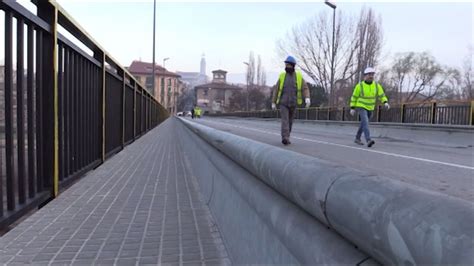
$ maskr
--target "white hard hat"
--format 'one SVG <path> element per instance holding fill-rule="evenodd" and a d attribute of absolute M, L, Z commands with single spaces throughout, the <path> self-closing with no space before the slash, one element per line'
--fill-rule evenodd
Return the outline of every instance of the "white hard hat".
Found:
<path fill-rule="evenodd" d="M 375 69 L 372 67 L 367 67 L 364 71 L 364 75 L 367 74 L 371 73 L 375 73 Z"/>

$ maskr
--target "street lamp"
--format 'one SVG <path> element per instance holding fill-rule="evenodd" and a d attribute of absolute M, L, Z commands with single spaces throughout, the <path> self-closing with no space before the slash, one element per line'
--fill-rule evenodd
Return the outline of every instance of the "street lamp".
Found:
<path fill-rule="evenodd" d="M 334 71 L 335 73 L 334 66 L 335 55 L 334 57 L 335 47 L 334 48 L 335 39 L 335 21 L 336 9 L 336 5 L 333 3 L 327 0 L 324 3 L 333 9 L 333 26 L 332 37 L 331 66 L 331 73 L 330 82 L 331 90 L 330 97 L 330 101 L 329 105 L 333 104 L 334 91 Z"/>
<path fill-rule="evenodd" d="M 167 58 L 163 58 L 163 68 L 165 68 L 165 62 L 170 59 L 168 56 Z"/>
<path fill-rule="evenodd" d="M 157 96 L 155 94 L 155 80 L 156 76 L 155 61 L 155 35 L 156 13 L 156 0 L 154 0 L 153 15 L 153 39 L 152 60 L 152 92 L 151 92 L 153 96 Z"/>
<path fill-rule="evenodd" d="M 249 71 L 249 67 L 250 67 L 248 62 L 243 62 L 246 66 L 247 64 L 247 68 L 246 83 L 246 91 L 247 89 L 246 98 L 246 111 L 249 111 L 249 75 L 250 75 Z"/>

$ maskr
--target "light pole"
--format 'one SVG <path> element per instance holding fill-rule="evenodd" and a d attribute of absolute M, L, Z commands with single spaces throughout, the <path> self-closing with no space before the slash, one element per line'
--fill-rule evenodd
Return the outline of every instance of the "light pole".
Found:
<path fill-rule="evenodd" d="M 330 1 L 326 0 L 325 3 L 327 5 L 333 9 L 333 29 L 332 34 L 331 63 L 331 68 L 330 85 L 331 87 L 329 105 L 331 106 L 334 102 L 334 90 L 334 75 L 335 69 L 334 71 L 335 49 L 334 45 L 335 41 L 335 21 L 336 9 L 336 5 Z"/>
<path fill-rule="evenodd" d="M 247 68 L 246 83 L 246 92 L 247 90 L 246 97 L 246 111 L 249 111 L 249 75 L 250 75 L 249 71 L 249 67 L 250 67 L 248 62 L 243 62 L 246 66 L 247 64 Z"/>
<path fill-rule="evenodd" d="M 156 15 L 156 0 L 154 0 L 153 13 L 153 38 L 152 61 L 152 95 L 156 97 L 155 92 L 155 83 L 156 73 L 155 64 L 156 66 L 155 59 L 155 33 Z"/>
<path fill-rule="evenodd" d="M 168 56 L 167 58 L 163 58 L 163 68 L 165 68 L 165 62 L 170 59 Z"/>

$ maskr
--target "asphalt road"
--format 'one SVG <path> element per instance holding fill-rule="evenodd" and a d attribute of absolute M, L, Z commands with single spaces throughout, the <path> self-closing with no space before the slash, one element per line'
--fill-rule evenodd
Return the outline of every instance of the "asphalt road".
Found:
<path fill-rule="evenodd" d="M 291 138 L 292 144 L 288 146 L 281 145 L 280 128 L 280 120 L 250 120 L 231 118 L 201 118 L 193 121 L 207 126 L 278 147 L 333 162 L 368 173 L 381 175 L 419 186 L 429 190 L 435 191 L 469 201 L 474 203 L 474 147 L 450 147 L 421 144 L 407 140 L 401 140 L 381 138 L 375 138 L 376 144 L 371 148 L 354 144 L 355 127 L 342 127 L 337 131 L 328 131 L 323 125 L 307 124 L 295 121 Z"/>

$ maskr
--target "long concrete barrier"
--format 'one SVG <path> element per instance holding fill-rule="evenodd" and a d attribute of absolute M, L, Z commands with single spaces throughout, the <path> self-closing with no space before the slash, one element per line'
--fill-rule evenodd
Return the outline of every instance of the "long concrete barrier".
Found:
<path fill-rule="evenodd" d="M 266 265 L 294 265 L 298 264 L 311 265 L 379 265 L 375 261 L 354 246 L 341 236 L 316 219 L 308 213 L 288 200 L 279 193 L 258 179 L 245 169 L 202 139 L 181 123 L 177 122 L 177 136 L 189 161 L 185 161 L 192 170 L 194 178 L 198 183 L 201 195 L 211 210 L 232 262 L 237 265 L 261 264 Z"/>
<path fill-rule="evenodd" d="M 191 122 L 187 120 L 181 120 L 188 128 L 218 150 L 293 203 L 309 213 L 321 222 L 333 229 L 362 250 L 383 264 L 427 264 L 431 265 L 450 264 L 474 264 L 474 208 L 472 203 L 429 191 L 384 177 L 367 175 L 361 172 L 297 153 L 253 141 Z"/>

